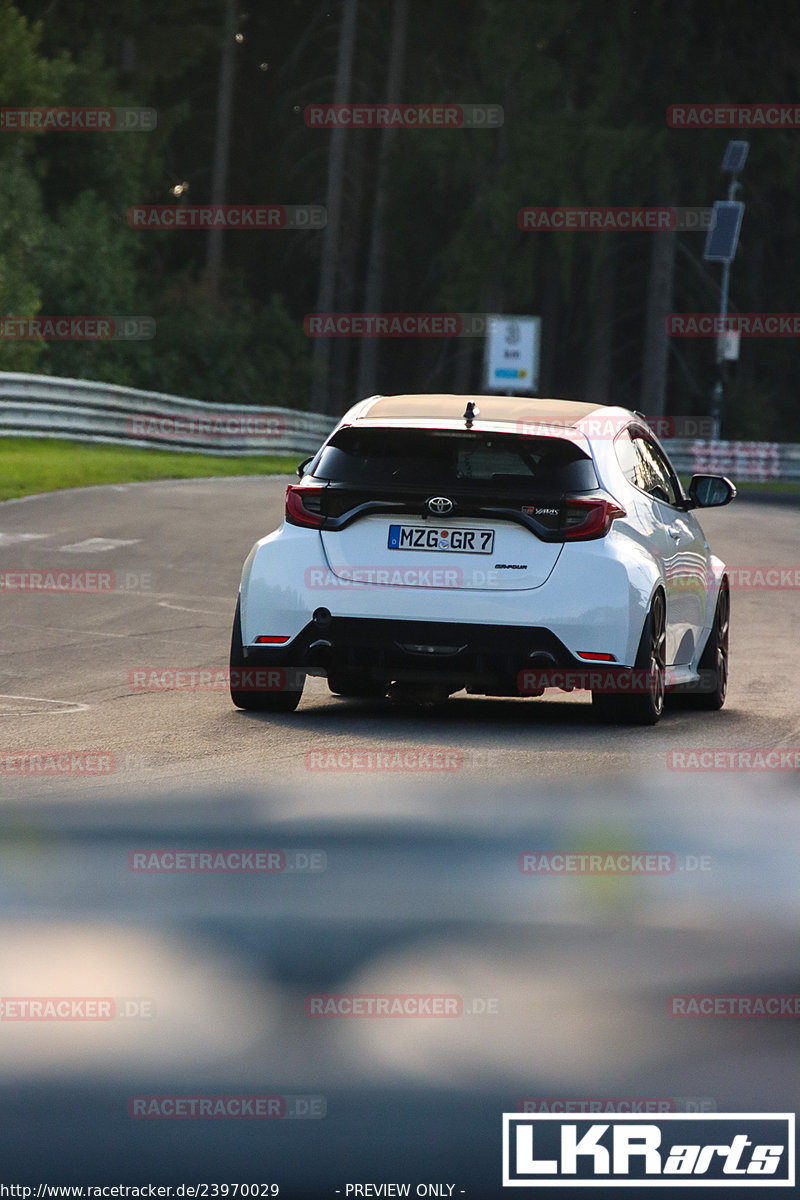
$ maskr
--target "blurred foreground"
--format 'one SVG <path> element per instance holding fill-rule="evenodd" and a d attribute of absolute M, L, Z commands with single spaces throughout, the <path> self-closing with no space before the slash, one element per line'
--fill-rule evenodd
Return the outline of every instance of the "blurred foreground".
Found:
<path fill-rule="evenodd" d="M 799 993 L 800 822 L 795 775 L 787 780 L 704 784 L 701 797 L 667 779 L 504 792 L 492 797 L 455 789 L 348 789 L 346 819 L 332 790 L 323 804 L 287 790 L 250 794 L 184 796 L 84 802 L 32 800 L 0 809 L 0 1074 L 1 1180 L 14 1184 L 276 1183 L 288 1198 L 333 1195 L 355 1182 L 454 1183 L 453 1196 L 506 1196 L 501 1186 L 501 1113 L 559 1098 L 656 1098 L 679 1110 L 795 1111 L 800 1097 L 798 1020 L 760 1017 L 677 1019 L 667 1011 L 670 996 Z M 437 997 L 441 1015 L 391 1017 L 392 997 Z M 354 995 L 387 998 L 384 1016 L 347 1016 Z M 562 855 L 603 854 L 600 871 L 565 873 Z M 626 872 L 630 854 L 650 855 L 658 873 L 612 874 L 610 854 Z M 262 1116 L 232 1117 L 241 1097 L 263 1097 Z M 85 1008 L 47 1008 L 43 999 L 84 998 Z M 178 1119 L 163 1098 L 196 1098 Z M 44 1019 L 67 1011 L 107 1015 L 108 1019 Z M 218 1115 L 198 1117 L 197 1097 L 212 1098 Z M 218 1097 L 240 1098 L 220 1110 Z"/>

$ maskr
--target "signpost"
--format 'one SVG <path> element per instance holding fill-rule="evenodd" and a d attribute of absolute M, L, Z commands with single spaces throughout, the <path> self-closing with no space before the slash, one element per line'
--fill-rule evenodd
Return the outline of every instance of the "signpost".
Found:
<path fill-rule="evenodd" d="M 703 257 L 707 261 L 730 263 L 735 256 L 745 205 L 738 201 L 716 201 L 713 205 L 713 213 L 710 227 L 707 233 Z"/>
<path fill-rule="evenodd" d="M 541 317 L 488 315 L 485 349 L 485 390 L 509 394 L 537 392 L 538 388 L 540 355 Z"/>
<path fill-rule="evenodd" d="M 743 169 L 749 149 L 749 142 L 742 140 L 733 140 L 728 143 L 722 162 L 722 170 L 731 174 L 727 201 L 716 201 L 713 206 L 712 223 L 707 234 L 703 257 L 707 261 L 723 263 L 720 302 L 720 329 L 725 331 L 728 312 L 730 265 L 735 256 L 745 207 L 744 203 L 735 200 L 735 194 L 739 189 L 738 174 Z M 712 395 L 712 439 L 719 441 L 724 390 L 724 361 L 738 359 L 739 337 L 721 331 L 717 338 L 716 349 L 717 376 Z"/>

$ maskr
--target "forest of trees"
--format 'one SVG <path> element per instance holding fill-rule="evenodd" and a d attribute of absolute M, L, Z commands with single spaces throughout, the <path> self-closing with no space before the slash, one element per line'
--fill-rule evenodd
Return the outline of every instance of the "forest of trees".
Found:
<path fill-rule="evenodd" d="M 151 315 L 158 334 L 147 342 L 0 342 L 0 368 L 104 380 L 212 401 L 313 407 L 337 414 L 367 392 L 482 390 L 482 338 L 335 340 L 318 347 L 304 333 L 303 320 L 327 294 L 333 311 L 516 313 L 540 315 L 543 320 L 541 394 L 586 398 L 655 412 L 660 402 L 659 347 L 667 344 L 665 412 L 707 414 L 715 373 L 713 340 L 662 338 L 663 312 L 715 312 L 719 306 L 720 266 L 702 262 L 702 232 L 523 232 L 516 215 L 522 205 L 710 205 L 727 194 L 721 156 L 731 137 L 751 142 L 740 195 L 747 207 L 731 279 L 731 312 L 796 312 L 800 218 L 800 129 L 670 129 L 666 109 L 679 103 L 794 103 L 800 100 L 800 7 L 795 0 L 736 5 L 717 0 L 283 0 L 0 0 L 0 88 L 3 106 L 148 106 L 158 111 L 153 132 L 0 132 L 0 309 L 3 314 Z M 132 229 L 126 219 L 132 204 L 208 204 L 225 158 L 227 203 L 326 205 L 332 169 L 343 179 L 340 220 L 332 230 L 225 231 L 220 271 L 208 268 L 208 232 Z M 724 436 L 800 441 L 800 369 L 796 338 L 743 339 L 740 361 L 729 366 Z M 304 109 L 345 95 L 347 100 L 500 104 L 505 122 L 495 129 L 349 130 L 331 155 L 332 131 L 307 126 Z M 218 115 L 225 58 L 233 69 L 229 148 Z"/>

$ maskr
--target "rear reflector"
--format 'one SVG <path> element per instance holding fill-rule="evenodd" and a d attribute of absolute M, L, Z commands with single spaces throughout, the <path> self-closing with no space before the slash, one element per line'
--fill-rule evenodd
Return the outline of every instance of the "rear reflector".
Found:
<path fill-rule="evenodd" d="M 255 644 L 285 644 L 291 639 L 287 636 L 262 635 L 255 639 Z"/>
<path fill-rule="evenodd" d="M 611 654 L 598 652 L 577 652 L 578 657 L 584 660 L 607 662 L 615 662 L 616 660 L 615 656 Z"/>

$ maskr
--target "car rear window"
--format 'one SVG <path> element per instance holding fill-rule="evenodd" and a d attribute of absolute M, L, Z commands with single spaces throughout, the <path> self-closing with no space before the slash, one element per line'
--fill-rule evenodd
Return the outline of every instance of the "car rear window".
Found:
<path fill-rule="evenodd" d="M 474 488 L 513 491 L 520 487 L 557 492 L 595 490 L 598 484 L 592 460 L 571 442 L 559 437 L 524 437 L 512 434 L 431 430 L 359 429 L 350 427 L 339 431 L 323 449 L 311 472 L 316 479 L 340 484 L 423 487 L 435 490 Z"/>

